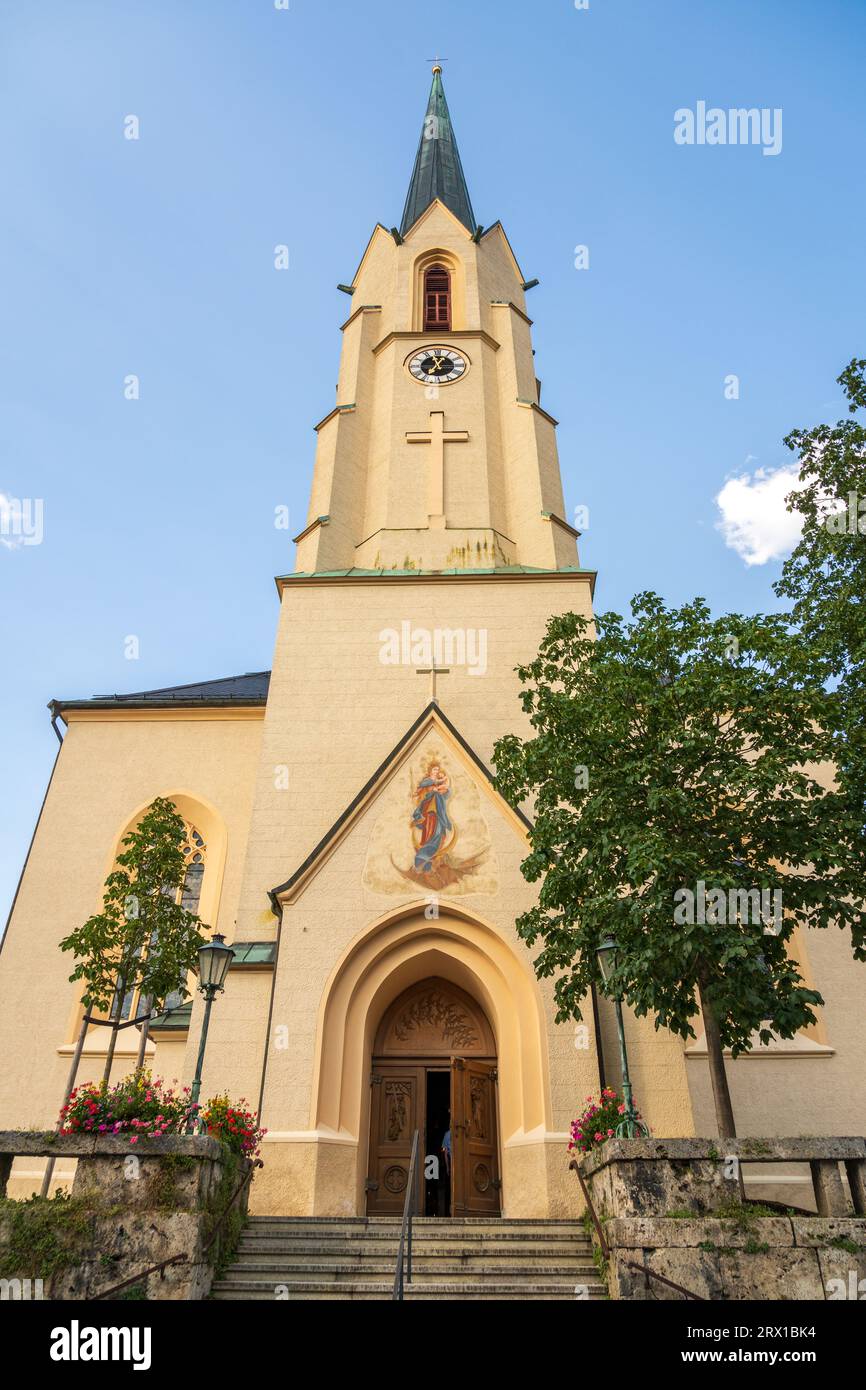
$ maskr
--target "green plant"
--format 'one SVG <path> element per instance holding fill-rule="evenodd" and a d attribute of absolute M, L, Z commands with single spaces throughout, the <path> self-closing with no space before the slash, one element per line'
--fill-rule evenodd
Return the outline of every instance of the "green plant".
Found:
<path fill-rule="evenodd" d="M 153 1079 L 149 1071 L 135 1071 L 110 1088 L 103 1082 L 86 1084 L 74 1089 L 60 1113 L 60 1133 L 67 1134 L 90 1132 L 109 1136 L 124 1135 L 134 1144 L 141 1138 L 158 1138 L 165 1134 L 184 1134 L 194 1111 L 189 1098 L 189 1087 L 176 1092 L 159 1078 Z"/>
<path fill-rule="evenodd" d="M 118 1031 L 120 1006 L 128 992 L 138 990 L 142 998 L 160 1005 L 175 991 L 184 1000 L 188 995 L 186 978 L 195 965 L 203 931 L 199 917 L 175 900 L 188 872 L 182 848 L 186 828 L 172 801 L 158 797 L 148 808 L 137 827 L 124 837 L 123 849 L 105 882 L 102 910 L 60 941 L 60 949 L 73 952 L 77 961 L 69 980 L 85 982 L 81 999 L 87 1010 L 102 1010 L 113 1018 L 103 1079 L 109 1080 Z"/>
<path fill-rule="evenodd" d="M 266 1131 L 258 1127 L 258 1115 L 246 1107 L 243 1099 L 235 1106 L 224 1093 L 211 1098 L 202 1109 L 200 1117 L 203 1126 L 208 1134 L 216 1138 L 233 1152 L 252 1158 L 257 1157 L 261 1141 Z"/>
<path fill-rule="evenodd" d="M 736 1055 L 776 1036 L 789 1039 L 813 1019 L 822 996 L 806 985 L 789 948 L 794 930 L 837 926 L 848 931 L 856 959 L 866 960 L 866 897 L 862 821 L 841 789 L 825 788 L 814 773 L 837 753 L 835 706 L 811 655 L 783 615 L 712 615 L 703 598 L 669 610 L 653 592 L 632 599 L 630 620 L 611 612 L 590 620 L 572 613 L 552 617 L 536 658 L 518 669 L 533 737 L 506 736 L 494 746 L 498 788 L 512 805 L 534 802 L 529 854 L 521 866 L 525 879 L 541 883 L 537 904 L 517 918 L 517 931 L 530 947 L 542 943 L 533 965 L 539 978 L 553 977 L 558 1021 L 581 1017 L 593 985 L 682 1038 L 695 1038 L 693 1020 L 702 1013 L 720 1135 L 736 1134 L 724 1063 L 724 1048 Z M 597 948 L 611 934 L 617 942 L 616 967 L 606 984 L 601 978 Z"/>
<path fill-rule="evenodd" d="M 571 1123 L 571 1136 L 567 1150 L 587 1153 L 614 1136 L 617 1126 L 621 1123 L 625 1110 L 624 1098 L 611 1088 L 605 1088 L 598 1099 L 588 1095 L 583 1112 L 579 1117 Z"/>
<path fill-rule="evenodd" d="M 840 789 L 848 798 L 861 827 L 866 796 L 866 630 L 863 619 L 863 596 L 866 591 L 866 392 L 866 359 L 853 358 L 837 379 L 848 402 L 848 419 L 792 431 L 783 442 L 799 459 L 798 483 L 786 500 L 789 511 L 798 513 L 803 523 L 801 540 L 783 567 L 781 579 L 774 585 L 777 595 L 793 600 L 793 618 L 801 629 L 803 643 L 832 685 L 836 733 L 835 762 Z"/>
<path fill-rule="evenodd" d="M 150 1175 L 148 1185 L 148 1196 L 153 1207 L 165 1210 L 175 1210 L 180 1204 L 180 1196 L 177 1183 L 178 1175 L 184 1172 L 189 1172 L 197 1166 L 197 1160 L 191 1156 L 179 1154 L 168 1154 L 160 1156 L 157 1165 Z"/>
<path fill-rule="evenodd" d="M 101 1203 L 92 1197 L 73 1197 L 59 1189 L 50 1197 L 34 1196 L 26 1200 L 0 1199 L 0 1217 L 5 1233 L 4 1247 L 0 1255 L 0 1278 L 40 1278 L 47 1282 L 81 1259 L 91 1244 L 94 1221 L 101 1211 Z"/>
<path fill-rule="evenodd" d="M 713 1218 L 732 1221 L 740 1230 L 747 1232 L 753 1230 L 756 1222 L 760 1219 L 777 1217 L 779 1212 L 763 1204 L 755 1202 L 742 1202 L 735 1200 L 730 1200 L 723 1203 L 710 1214 Z"/>
<path fill-rule="evenodd" d="M 865 1247 L 847 1237 L 837 1236 L 827 1242 L 828 1247 L 840 1250 L 853 1255 L 860 1255 Z"/>

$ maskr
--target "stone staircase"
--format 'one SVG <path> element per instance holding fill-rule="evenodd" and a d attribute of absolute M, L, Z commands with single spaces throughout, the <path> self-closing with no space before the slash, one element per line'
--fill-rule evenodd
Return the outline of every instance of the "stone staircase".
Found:
<path fill-rule="evenodd" d="M 593 1262 L 591 1245 L 580 1222 L 524 1219 L 424 1217 L 413 1220 L 413 1282 L 405 1288 L 405 1300 L 569 1300 L 607 1297 Z M 400 1230 L 398 1218 L 304 1218 L 252 1217 L 242 1234 L 234 1262 L 214 1285 L 211 1297 L 220 1300 L 380 1300 L 391 1299 Z"/>

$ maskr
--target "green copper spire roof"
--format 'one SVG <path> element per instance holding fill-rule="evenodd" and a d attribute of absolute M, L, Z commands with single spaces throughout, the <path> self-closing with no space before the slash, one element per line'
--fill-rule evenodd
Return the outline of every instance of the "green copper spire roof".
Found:
<path fill-rule="evenodd" d="M 440 199 L 471 233 L 476 231 L 476 224 L 441 79 L 441 68 L 437 65 L 433 70 L 433 79 L 420 141 L 399 232 L 404 235 L 436 198 Z"/>

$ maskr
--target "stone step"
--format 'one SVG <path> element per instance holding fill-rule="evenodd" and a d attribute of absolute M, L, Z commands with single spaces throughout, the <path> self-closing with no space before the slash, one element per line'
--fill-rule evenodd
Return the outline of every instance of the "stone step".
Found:
<path fill-rule="evenodd" d="M 519 1223 L 499 1220 L 462 1222 L 449 1219 L 420 1219 L 413 1221 L 413 1233 L 421 1239 L 430 1235 L 458 1239 L 489 1238 L 531 1239 L 537 1237 L 556 1239 L 586 1238 L 583 1223 L 575 1222 L 557 1224 L 547 1222 Z M 395 1220 L 375 1222 L 347 1221 L 328 1225 L 314 1219 L 304 1221 L 273 1218 L 259 1218 L 249 1222 L 245 1232 L 247 1236 L 261 1236 L 343 1238 L 399 1239 L 401 1223 Z"/>
<path fill-rule="evenodd" d="M 433 1300 L 472 1301 L 520 1301 L 533 1300 L 556 1301 L 600 1301 L 608 1296 L 600 1282 L 579 1281 L 545 1284 L 529 1281 L 470 1284 L 463 1281 L 451 1282 L 441 1281 L 407 1286 L 403 1293 L 406 1301 Z M 266 1301 L 343 1300 L 391 1300 L 393 1295 L 393 1281 L 377 1283 L 330 1283 L 318 1281 L 305 1281 L 292 1284 L 279 1299 L 271 1297 Z M 262 1300 L 262 1287 L 253 1281 L 225 1278 L 214 1285 L 212 1297 L 217 1300 Z"/>
<path fill-rule="evenodd" d="M 407 1300 L 576 1300 L 607 1297 L 593 1262 L 591 1245 L 582 1222 L 530 1218 L 508 1219 L 494 1217 L 424 1218 L 413 1219 L 413 1281 L 405 1296 Z M 243 1231 L 234 1263 L 214 1286 L 212 1296 L 220 1300 L 390 1300 L 402 1223 L 400 1217 L 354 1218 L 253 1217 Z"/>
<path fill-rule="evenodd" d="M 535 1259 L 569 1258 L 573 1255 L 585 1255 L 592 1247 L 584 1237 L 561 1241 L 539 1240 L 515 1240 L 511 1238 L 475 1240 L 419 1240 L 414 1234 L 410 1246 L 422 1257 L 462 1257 L 466 1255 L 489 1255 L 504 1259 L 514 1255 Z M 240 1237 L 238 1254 L 277 1255 L 332 1255 L 358 1259 L 365 1254 L 373 1254 L 377 1258 L 396 1258 L 400 1241 L 395 1237 L 384 1240 L 323 1240 L 317 1237 L 310 1240 L 290 1240 L 284 1237 Z"/>
<path fill-rule="evenodd" d="M 450 1223 L 462 1226 L 468 1224 L 522 1228 L 541 1226 L 556 1228 L 581 1227 L 583 1222 L 578 1218 L 556 1218 L 546 1217 L 524 1218 L 479 1215 L 465 1216 L 433 1216 L 415 1215 L 412 1222 L 421 1225 L 441 1225 Z M 257 1214 L 250 1214 L 247 1221 L 251 1227 L 263 1224 L 290 1225 L 317 1225 L 325 1227 L 346 1226 L 401 1225 L 402 1214 L 387 1215 L 330 1217 L 326 1216 L 288 1216 Z"/>
<path fill-rule="evenodd" d="M 460 1260 L 444 1261 L 431 1266 L 420 1265 L 413 1258 L 413 1282 L 442 1281 L 453 1274 L 468 1282 L 512 1280 L 516 1283 L 518 1276 L 530 1276 L 537 1282 L 561 1281 L 573 1278 L 579 1283 L 598 1276 L 593 1262 L 545 1264 L 541 1262 L 510 1262 L 506 1265 L 480 1263 L 468 1265 Z M 291 1283 L 308 1278 L 355 1281 L 360 1277 L 367 1281 L 394 1279 L 395 1263 L 375 1260 L 359 1264 L 333 1264 L 314 1260 L 295 1263 L 267 1263 L 245 1260 L 234 1263 L 226 1272 L 226 1277 L 258 1282 L 262 1284 Z"/>

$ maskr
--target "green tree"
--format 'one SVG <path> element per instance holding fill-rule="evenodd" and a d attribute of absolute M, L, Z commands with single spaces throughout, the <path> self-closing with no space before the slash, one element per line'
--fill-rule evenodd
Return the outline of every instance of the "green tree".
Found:
<path fill-rule="evenodd" d="M 61 950 L 73 952 L 77 961 L 69 980 L 85 982 L 81 998 L 86 1010 L 99 1010 L 110 1014 L 113 1021 L 103 1080 L 109 1079 L 121 1019 L 120 1006 L 127 992 L 137 990 L 150 1007 L 160 1007 L 173 991 L 187 998 L 186 978 L 197 962 L 197 951 L 204 937 L 201 919 L 176 900 L 188 867 L 181 848 L 185 825 L 172 802 L 157 797 L 137 825 L 123 840 L 123 849 L 105 883 L 102 909 L 60 942 Z"/>
<path fill-rule="evenodd" d="M 848 401 L 848 416 L 834 425 L 822 424 L 808 430 L 793 430 L 784 441 L 799 457 L 799 485 L 787 499 L 788 509 L 803 517 L 802 539 L 785 565 L 775 592 L 793 600 L 793 617 L 817 662 L 821 665 L 838 701 L 838 720 L 844 736 L 837 747 L 837 764 L 840 781 L 859 809 L 862 825 L 866 826 L 866 419 L 866 360 L 853 358 L 838 379 Z"/>
<path fill-rule="evenodd" d="M 602 984 L 595 950 L 610 933 L 618 941 L 618 965 L 607 992 L 685 1039 L 696 1036 L 691 1021 L 702 1011 L 720 1135 L 736 1134 L 722 1051 L 736 1055 L 749 1047 L 752 1036 L 789 1038 L 813 1019 L 822 996 L 805 986 L 787 947 L 795 928 L 848 927 L 856 959 L 866 959 L 863 844 L 847 798 L 818 784 L 812 770 L 833 757 L 835 738 L 828 721 L 828 697 L 805 652 L 781 617 L 729 615 L 713 621 L 702 599 L 668 611 L 656 594 L 644 593 L 633 600 L 631 622 L 611 613 L 597 618 L 597 640 L 588 621 L 572 614 L 552 618 L 536 659 L 518 670 L 534 737 L 506 736 L 494 748 L 498 785 L 511 804 L 534 799 L 534 823 L 523 874 L 531 882 L 542 880 L 538 904 L 518 918 L 517 931 L 528 944 L 543 943 L 534 965 L 539 978 L 554 976 L 559 1021 L 578 1017 L 591 984 Z M 755 891 L 782 892 L 783 915 L 769 913 L 755 910 Z M 699 885 L 711 900 L 702 922 Z"/>

